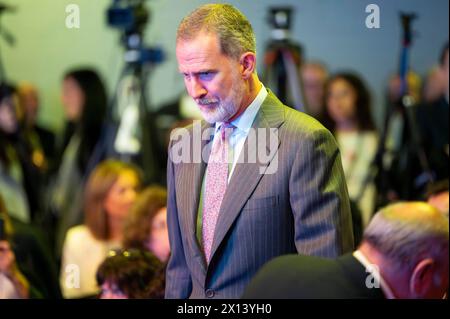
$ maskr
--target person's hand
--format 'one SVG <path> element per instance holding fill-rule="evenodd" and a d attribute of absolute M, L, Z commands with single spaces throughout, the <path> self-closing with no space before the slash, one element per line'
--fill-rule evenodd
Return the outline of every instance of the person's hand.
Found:
<path fill-rule="evenodd" d="M 20 271 L 17 266 L 14 253 L 11 248 L 9 242 L 4 240 L 0 242 L 0 273 L 2 273 L 11 280 L 21 298 L 29 298 L 29 283 Z"/>

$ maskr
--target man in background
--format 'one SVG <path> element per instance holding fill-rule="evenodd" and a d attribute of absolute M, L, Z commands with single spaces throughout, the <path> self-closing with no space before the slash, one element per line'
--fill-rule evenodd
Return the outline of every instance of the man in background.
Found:
<path fill-rule="evenodd" d="M 439 211 L 431 205 L 421 202 L 404 202 L 386 206 L 376 214 L 364 232 L 363 241 L 356 251 L 333 260 L 307 256 L 285 256 L 277 258 L 265 265 L 248 286 L 244 298 L 287 298 L 291 299 L 302 298 L 387 298 L 391 299 L 428 298 L 443 298 L 448 290 L 449 262 L 449 228 L 448 219 Z"/>

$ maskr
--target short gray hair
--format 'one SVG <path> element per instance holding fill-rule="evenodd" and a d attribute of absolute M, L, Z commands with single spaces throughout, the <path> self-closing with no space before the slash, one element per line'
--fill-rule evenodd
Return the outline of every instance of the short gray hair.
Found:
<path fill-rule="evenodd" d="M 177 36 L 177 42 L 180 40 L 192 40 L 202 31 L 214 33 L 218 36 L 222 53 L 230 57 L 237 59 L 245 52 L 252 52 L 256 54 L 256 41 L 252 26 L 246 17 L 236 8 L 228 4 L 206 4 L 196 9 L 183 19 L 178 27 Z"/>
<path fill-rule="evenodd" d="M 389 205 L 379 211 L 375 215 L 366 229 L 363 236 L 363 241 L 368 243 L 386 257 L 396 268 L 410 271 L 416 266 L 419 261 L 425 257 L 432 257 L 439 261 L 445 256 L 448 256 L 449 228 L 448 219 L 443 216 L 439 211 L 430 205 L 422 202 L 402 202 Z"/>

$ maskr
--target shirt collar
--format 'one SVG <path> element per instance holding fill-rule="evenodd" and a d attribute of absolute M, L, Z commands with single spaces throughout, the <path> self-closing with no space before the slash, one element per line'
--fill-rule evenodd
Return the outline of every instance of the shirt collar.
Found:
<path fill-rule="evenodd" d="M 391 289 L 384 279 L 382 277 L 379 271 L 374 271 L 374 270 L 373 266 L 377 266 L 370 262 L 367 258 L 360 250 L 357 250 L 353 252 L 353 256 L 365 267 L 367 272 L 371 273 L 374 277 L 376 281 L 380 283 L 380 286 L 384 294 L 387 299 L 396 299 Z"/>
<path fill-rule="evenodd" d="M 266 89 L 263 84 L 260 90 L 255 98 L 252 102 L 241 115 L 230 123 L 239 130 L 248 133 L 259 110 L 262 104 L 266 98 L 268 94 Z M 223 122 L 217 122 L 215 125 L 215 132 L 219 129 Z"/>

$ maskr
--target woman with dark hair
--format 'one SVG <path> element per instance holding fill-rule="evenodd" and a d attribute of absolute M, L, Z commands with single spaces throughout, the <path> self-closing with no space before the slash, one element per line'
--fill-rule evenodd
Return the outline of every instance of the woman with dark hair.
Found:
<path fill-rule="evenodd" d="M 144 189 L 139 195 L 136 202 L 126 220 L 124 226 L 124 239 L 123 243 L 125 248 L 131 248 L 149 251 L 155 255 L 161 262 L 166 263 L 170 254 L 170 249 L 167 225 L 167 213 L 166 209 L 167 197 L 167 193 L 165 189 L 159 186 L 151 186 Z"/>
<path fill-rule="evenodd" d="M 135 201 L 141 177 L 139 171 L 134 166 L 115 160 L 106 160 L 98 165 L 90 175 L 85 187 L 84 198 L 84 206 L 85 220 L 84 224 L 70 228 L 64 242 L 60 275 L 60 282 L 64 297 L 69 298 L 80 298 L 95 295 L 98 291 L 95 276 L 97 268 L 107 255 L 108 251 L 122 246 L 123 236 L 123 223 Z"/>
<path fill-rule="evenodd" d="M 339 145 L 350 198 L 361 212 L 363 226 L 367 225 L 373 213 L 374 207 L 375 191 L 375 187 L 373 183 L 367 183 L 367 179 L 370 173 L 370 166 L 376 151 L 378 142 L 378 136 L 372 119 L 371 110 L 371 99 L 369 91 L 361 78 L 354 74 L 350 73 L 339 73 L 331 77 L 327 83 L 326 92 L 326 119 L 325 123 L 336 138 Z"/>
<path fill-rule="evenodd" d="M 44 160 L 42 151 L 33 147 L 21 129 L 23 117 L 15 88 L 11 84 L 0 83 L 0 190 L 4 195 L 10 212 L 14 216 L 24 222 L 29 222 L 34 219 L 35 214 L 39 212 L 41 207 L 40 196 L 40 188 L 42 180 L 41 170 Z"/>
<path fill-rule="evenodd" d="M 65 74 L 62 87 L 62 101 L 67 121 L 63 137 L 62 148 L 63 152 L 67 147 L 74 135 L 78 135 L 80 140 L 80 145 L 77 156 L 77 163 L 78 167 L 82 172 L 86 169 L 93 150 L 99 139 L 103 122 L 105 119 L 107 108 L 107 96 L 105 88 L 102 81 L 96 71 L 89 69 L 73 70 Z"/>
<path fill-rule="evenodd" d="M 82 210 L 81 206 L 83 185 L 86 178 L 89 174 L 89 170 L 97 164 L 92 162 L 92 156 L 101 134 L 103 122 L 106 116 L 107 104 L 107 97 L 105 87 L 96 71 L 89 69 L 76 69 L 65 74 L 62 85 L 62 94 L 61 98 L 67 122 L 65 127 L 57 161 L 58 165 L 55 178 L 50 188 L 49 210 L 56 219 L 56 252 L 59 253 L 67 229 L 82 222 Z"/>
<path fill-rule="evenodd" d="M 98 284 L 101 288 L 100 299 L 164 299 L 164 281 L 161 279 L 164 268 L 160 261 L 151 254 L 144 251 L 133 249 L 126 250 L 110 251 L 107 257 L 100 266 L 96 275 Z"/>

